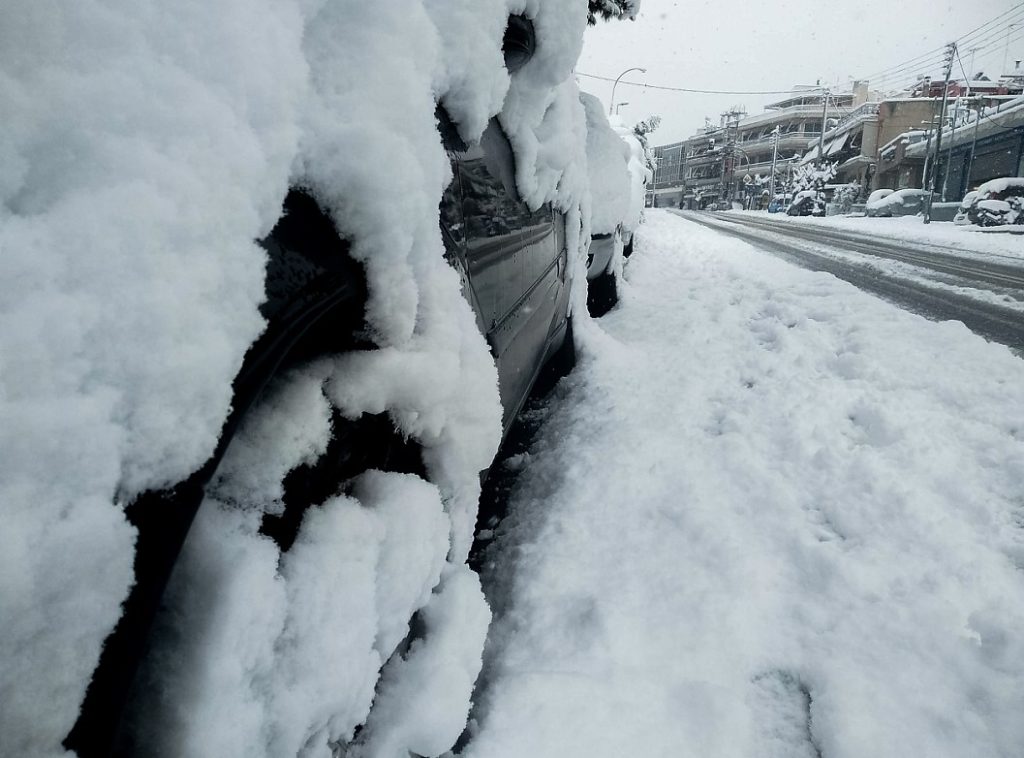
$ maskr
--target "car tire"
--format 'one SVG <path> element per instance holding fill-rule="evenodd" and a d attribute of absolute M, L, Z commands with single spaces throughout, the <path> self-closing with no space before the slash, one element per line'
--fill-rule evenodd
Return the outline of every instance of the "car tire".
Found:
<path fill-rule="evenodd" d="M 600 318 L 611 310 L 618 302 L 617 280 L 614 271 L 608 270 L 588 282 L 587 304 L 590 315 L 595 318 Z"/>
<path fill-rule="evenodd" d="M 269 385 L 290 369 L 320 356 L 374 347 L 358 336 L 363 330 L 367 292 L 363 267 L 347 255 L 347 246 L 308 193 L 293 189 L 287 197 L 281 219 L 262 244 L 270 253 L 267 276 L 267 329 L 250 348 L 233 385 L 233 405 L 213 455 L 196 473 L 170 489 L 144 492 L 126 507 L 126 516 L 138 531 L 134 566 L 135 580 L 118 624 L 107 639 L 76 722 L 63 745 L 83 757 L 140 754 L 131 734 L 133 687 L 138 686 L 149 639 L 170 576 L 209 484 L 246 415 L 255 407 Z M 275 540 L 284 552 L 292 545 L 306 509 L 340 489 L 344 482 L 370 468 L 422 474 L 422 463 L 417 445 L 404 441 L 384 414 L 347 420 L 335 413 L 331 423 L 334 438 L 317 463 L 295 469 L 285 478 L 286 507 L 281 516 L 265 518 L 260 531 Z"/>

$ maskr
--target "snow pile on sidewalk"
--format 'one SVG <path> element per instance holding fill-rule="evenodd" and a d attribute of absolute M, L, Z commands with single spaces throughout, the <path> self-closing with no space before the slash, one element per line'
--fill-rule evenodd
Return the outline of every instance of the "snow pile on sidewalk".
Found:
<path fill-rule="evenodd" d="M 1024 478 L 1024 363 L 1002 346 L 986 343 L 955 322 L 933 323 L 887 304 L 825 274 L 805 271 L 755 251 L 745 244 L 656 210 L 640 231 L 629 270 L 630 300 L 591 329 L 591 353 L 569 378 L 525 467 L 485 578 L 496 612 L 476 730 L 464 758 L 668 755 L 863 758 L 1017 756 L 1024 741 L 1024 513 L 1020 485 Z"/>
<path fill-rule="evenodd" d="M 164 699 L 165 711 L 141 730 L 170 755 L 324 755 L 331 740 L 347 739 L 367 715 L 381 665 L 404 637 L 411 614 L 421 608 L 433 642 L 423 642 L 387 672 L 381 698 L 403 717 L 410 750 L 452 743 L 465 712 L 488 611 L 465 565 L 482 469 L 497 446 L 501 419 L 493 366 L 453 272 L 444 263 L 436 209 L 449 172 L 434 122 L 435 97 L 446 105 L 466 139 L 474 139 L 498 110 L 518 152 L 521 192 L 534 204 L 550 199 L 570 215 L 570 234 L 586 226 L 582 111 L 571 75 L 587 15 L 579 0 L 396 0 L 367 4 L 335 0 L 242 3 L 226 0 L 184 6 L 122 0 L 97 5 L 13 0 L 0 27 L 0 99 L 5 105 L 0 137 L 0 448 L 0 494 L 5 520 L 0 535 L 0 754 L 59 755 L 106 637 L 132 582 L 134 532 L 121 510 L 137 493 L 181 480 L 209 458 L 231 403 L 231 383 L 249 346 L 260 333 L 265 254 L 254 242 L 273 228 L 289 184 L 311 187 L 369 272 L 371 333 L 383 349 L 311 368 L 278 388 L 247 426 L 247 449 L 233 452 L 236 478 L 207 500 L 171 589 L 174 612 L 164 651 L 157 650 L 152 695 Z M 257 531 L 262 510 L 279 507 L 280 477 L 326 445 L 331 402 L 347 415 L 388 410 L 402 431 L 425 445 L 433 485 L 395 475 L 370 477 L 308 517 L 295 549 L 284 556 Z M 539 55 L 510 82 L 502 64 L 502 34 L 510 12 L 535 19 Z M 378 751 L 372 727 L 362 739 L 368 755 L 400 751 L 391 734 Z M 454 684 L 443 696 L 421 684 L 427 670 Z"/>

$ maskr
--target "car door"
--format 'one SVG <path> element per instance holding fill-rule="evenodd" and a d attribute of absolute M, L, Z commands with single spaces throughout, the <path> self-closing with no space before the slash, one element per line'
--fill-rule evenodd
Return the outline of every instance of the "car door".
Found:
<path fill-rule="evenodd" d="M 465 229 L 465 249 L 469 280 L 478 317 L 496 360 L 506 427 L 525 399 L 550 347 L 553 334 L 564 318 L 565 263 L 564 236 L 555 231 L 562 218 L 547 204 L 532 213 L 516 192 L 515 163 L 511 146 L 496 119 L 492 119 L 479 144 L 456 154 Z"/>

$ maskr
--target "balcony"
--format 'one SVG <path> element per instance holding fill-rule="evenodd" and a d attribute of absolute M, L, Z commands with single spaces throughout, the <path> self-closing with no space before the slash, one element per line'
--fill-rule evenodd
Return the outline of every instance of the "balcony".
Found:
<path fill-rule="evenodd" d="M 774 110 L 768 110 L 762 113 L 743 119 L 739 125 L 741 131 L 748 128 L 799 118 L 816 118 L 820 120 L 822 111 L 822 104 L 815 104 L 800 105 Z"/>
<path fill-rule="evenodd" d="M 880 103 L 876 102 L 867 102 L 859 106 L 841 118 L 833 131 L 841 131 L 843 127 L 856 121 L 864 121 L 873 120 L 878 116 Z"/>
<path fill-rule="evenodd" d="M 797 132 L 781 133 L 779 143 L 780 150 L 790 150 L 805 149 L 809 141 L 820 137 L 820 131 Z M 747 140 L 742 140 L 736 145 L 746 151 L 767 150 L 771 149 L 773 136 L 769 134 L 765 136 Z"/>
<path fill-rule="evenodd" d="M 686 165 L 691 166 L 706 165 L 723 161 L 723 151 L 717 149 L 713 151 L 692 156 L 686 158 Z"/>

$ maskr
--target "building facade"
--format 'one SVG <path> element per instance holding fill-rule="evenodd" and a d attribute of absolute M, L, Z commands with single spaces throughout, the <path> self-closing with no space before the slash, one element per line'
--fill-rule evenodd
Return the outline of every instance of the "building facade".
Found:
<path fill-rule="evenodd" d="M 824 120 L 853 106 L 856 93 L 830 93 L 816 87 L 796 87 L 789 97 L 766 106 L 764 113 L 749 116 L 739 107 L 722 114 L 718 125 L 707 124 L 691 137 L 683 141 L 654 147 L 659 162 L 654 195 L 656 204 L 701 209 L 741 200 L 747 205 L 767 191 L 773 160 L 777 175 L 785 174 L 805 152 L 809 141 L 820 137 Z"/>
<path fill-rule="evenodd" d="M 689 139 L 653 148 L 659 164 L 655 176 L 653 198 L 656 205 L 697 209 L 724 207 L 739 200 L 746 207 L 765 207 L 774 161 L 776 181 L 783 181 L 798 166 L 813 162 L 837 163 L 836 184 L 859 183 L 863 196 L 878 188 L 924 187 L 927 172 L 936 171 L 936 188 L 946 200 L 959 200 L 965 192 L 990 178 L 1024 174 L 1024 99 L 1020 95 L 1024 77 L 1018 66 L 1019 77 L 1005 76 L 997 82 L 979 81 L 966 82 L 921 80 L 899 97 L 884 97 L 869 90 L 866 82 L 854 82 L 850 93 L 830 93 L 817 87 L 796 88 L 789 97 L 768 105 L 764 112 L 750 117 L 737 107 L 722 115 L 718 125 L 708 123 Z M 931 155 L 944 90 L 948 91 L 946 126 L 943 132 L 941 156 Z M 982 116 L 972 117 L 980 108 Z"/>
<path fill-rule="evenodd" d="M 935 142 L 919 141 L 906 149 L 907 159 L 923 166 L 926 161 L 933 165 L 927 172 L 935 171 L 935 189 L 939 200 L 959 201 L 967 192 L 992 179 L 1003 177 L 1024 175 L 1024 97 L 1019 97 L 998 106 L 983 108 L 971 120 L 943 129 L 941 152 L 935 156 Z"/>

